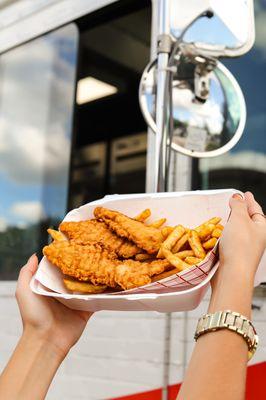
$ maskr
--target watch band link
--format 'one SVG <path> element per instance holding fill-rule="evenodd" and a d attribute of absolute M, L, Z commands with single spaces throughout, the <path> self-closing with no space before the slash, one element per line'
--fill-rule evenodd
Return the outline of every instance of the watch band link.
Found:
<path fill-rule="evenodd" d="M 249 359 L 253 356 L 257 348 L 258 342 L 258 337 L 255 329 L 251 321 L 242 315 L 236 312 L 229 310 L 223 311 L 218 311 L 213 314 L 207 314 L 200 318 L 198 322 L 194 338 L 196 340 L 205 333 L 211 332 L 222 329 L 228 329 L 242 336 L 246 342 L 248 346 L 249 354 Z"/>

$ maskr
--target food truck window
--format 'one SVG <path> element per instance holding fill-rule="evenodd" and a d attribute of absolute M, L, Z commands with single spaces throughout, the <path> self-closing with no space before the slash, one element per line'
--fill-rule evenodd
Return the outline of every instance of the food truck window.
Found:
<path fill-rule="evenodd" d="M 266 206 L 265 188 L 266 186 L 266 105 L 265 100 L 266 82 L 265 78 L 266 62 L 265 32 L 266 18 L 266 4 L 264 0 L 255 0 L 255 13 L 256 41 L 252 50 L 242 57 L 235 60 L 223 61 L 226 66 L 230 69 L 237 79 L 244 93 L 247 106 L 247 121 L 244 134 L 239 142 L 233 150 L 222 156 L 207 160 L 200 160 L 200 168 L 203 189 L 212 188 L 220 188 L 231 187 L 239 189 L 243 191 L 250 190 L 253 192 L 265 210 Z"/>
<path fill-rule="evenodd" d="M 150 53 L 151 19 L 151 2 L 145 0 L 123 1 L 100 11 L 102 12 L 76 22 L 80 30 L 80 52 L 78 72 L 77 99 L 75 118 L 75 144 L 73 152 L 69 207 L 72 208 L 112 193 L 132 193 L 145 191 L 146 156 L 147 146 L 147 127 L 143 119 L 138 102 L 138 90 L 141 74 L 149 60 Z"/>
<path fill-rule="evenodd" d="M 42 247 L 47 241 L 46 227 L 58 224 L 65 213 L 67 201 L 68 181 L 72 128 L 72 115 L 75 87 L 75 75 L 78 43 L 78 33 L 75 24 L 70 24 L 0 55 L 0 190 L 1 194 L 0 209 L 0 280 L 16 279 L 19 268 L 31 254 Z"/>

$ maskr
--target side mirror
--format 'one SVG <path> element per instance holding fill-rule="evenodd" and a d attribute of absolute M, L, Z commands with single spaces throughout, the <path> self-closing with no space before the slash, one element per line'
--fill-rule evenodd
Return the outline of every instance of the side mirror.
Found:
<path fill-rule="evenodd" d="M 172 99 L 173 130 L 171 139 L 171 145 L 172 149 L 186 155 L 199 158 L 204 157 L 212 157 L 220 155 L 230 150 L 239 140 L 243 133 L 246 120 L 246 109 L 244 97 L 240 88 L 236 80 L 226 67 L 219 62 L 217 62 L 213 70 L 209 73 L 208 78 L 209 86 L 207 99 L 203 102 L 196 97 L 195 92 L 195 74 L 196 66 L 184 60 L 181 61 L 178 69 L 178 73 L 174 74 L 170 91 Z M 156 121 L 155 120 L 156 112 L 156 96 L 155 92 L 156 82 L 156 71 L 155 62 L 149 68 L 145 70 L 141 80 L 139 94 L 139 100 L 144 117 L 147 123 L 156 134 Z"/>
<path fill-rule="evenodd" d="M 254 13 L 253 0 L 191 0 L 187 1 L 181 0 L 170 0 L 170 23 L 170 33 L 176 39 L 181 39 L 182 44 L 189 48 L 190 51 L 201 55 L 217 57 L 235 57 L 245 54 L 253 46 L 255 38 L 254 17 Z"/>

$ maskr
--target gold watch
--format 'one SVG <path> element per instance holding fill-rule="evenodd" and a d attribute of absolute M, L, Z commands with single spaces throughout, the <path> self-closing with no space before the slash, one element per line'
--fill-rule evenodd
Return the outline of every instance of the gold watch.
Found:
<path fill-rule="evenodd" d="M 195 341 L 202 335 L 206 333 L 216 331 L 222 329 L 228 329 L 235 332 L 243 337 L 247 344 L 248 348 L 248 360 L 250 360 L 254 354 L 257 348 L 258 344 L 258 337 L 255 329 L 251 321 L 239 313 L 228 310 L 224 311 L 218 311 L 212 314 L 207 314 L 199 319 L 194 337 Z"/>

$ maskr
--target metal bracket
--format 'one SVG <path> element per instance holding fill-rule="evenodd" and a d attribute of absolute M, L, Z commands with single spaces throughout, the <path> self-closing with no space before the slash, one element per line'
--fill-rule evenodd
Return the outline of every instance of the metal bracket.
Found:
<path fill-rule="evenodd" d="M 170 54 L 171 52 L 173 42 L 171 36 L 167 34 L 160 34 L 162 35 L 158 35 L 157 42 L 157 54 L 162 53 L 166 53 Z"/>

